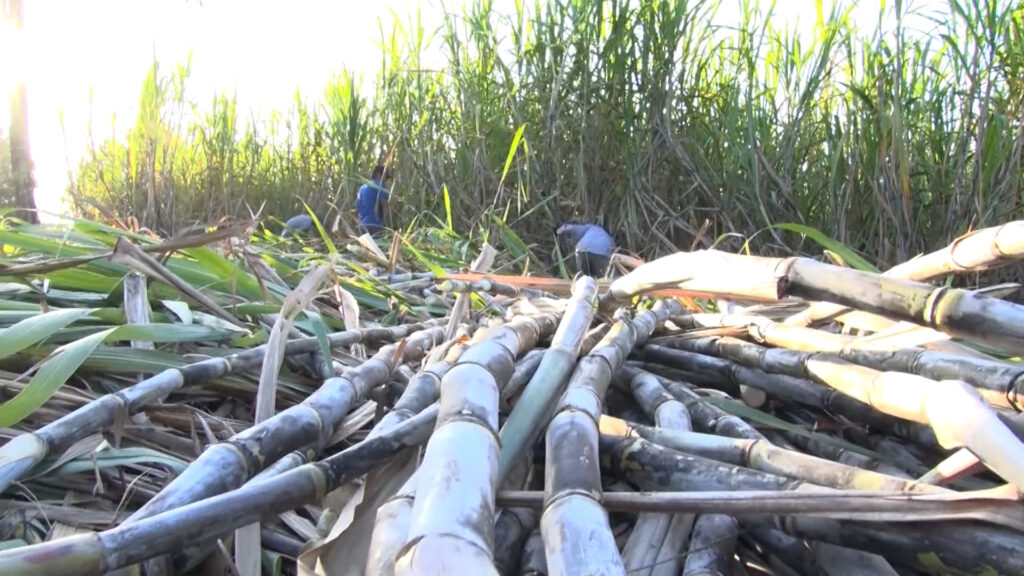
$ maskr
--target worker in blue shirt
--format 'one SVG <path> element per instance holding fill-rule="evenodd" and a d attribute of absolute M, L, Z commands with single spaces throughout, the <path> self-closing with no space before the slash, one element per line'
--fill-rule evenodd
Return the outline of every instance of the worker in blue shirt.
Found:
<path fill-rule="evenodd" d="M 289 236 L 297 238 L 303 236 L 307 236 L 317 233 L 316 227 L 311 216 L 307 213 L 303 213 L 298 215 L 293 216 L 286 221 L 281 233 L 282 236 Z M 328 226 L 326 218 L 327 214 L 317 214 L 317 218 L 325 230 Z"/>
<path fill-rule="evenodd" d="M 615 250 L 615 242 L 612 236 L 600 226 L 592 224 L 564 223 L 555 232 L 558 241 L 571 244 L 573 248 L 575 268 L 574 272 L 581 272 L 586 275 L 598 278 L 603 277 L 607 271 L 611 256 Z"/>
<path fill-rule="evenodd" d="M 390 172 L 385 172 L 384 166 L 378 164 L 372 171 L 370 182 L 361 186 L 357 194 L 356 207 L 360 223 L 363 229 L 370 234 L 375 236 L 382 232 L 390 222 L 389 192 L 386 187 L 385 181 L 390 178 Z"/>

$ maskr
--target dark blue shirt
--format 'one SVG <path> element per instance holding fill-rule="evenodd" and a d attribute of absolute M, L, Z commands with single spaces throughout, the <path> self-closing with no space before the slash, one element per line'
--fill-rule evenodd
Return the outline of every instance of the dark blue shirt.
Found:
<path fill-rule="evenodd" d="M 364 184 L 359 190 L 357 194 L 356 205 L 358 216 L 362 224 L 369 226 L 384 226 L 382 203 L 389 199 L 389 193 L 380 181 L 372 180 L 370 184 Z"/>

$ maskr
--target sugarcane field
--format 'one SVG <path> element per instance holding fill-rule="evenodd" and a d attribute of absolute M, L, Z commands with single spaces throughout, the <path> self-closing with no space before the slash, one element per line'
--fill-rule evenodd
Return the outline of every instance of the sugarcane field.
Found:
<path fill-rule="evenodd" d="M 0 88 L 9 99 L 0 119 L 0 576 L 1024 576 L 1024 4 L 1018 0 L 792 0 L 507 0 L 339 2 L 3 0 Z"/>

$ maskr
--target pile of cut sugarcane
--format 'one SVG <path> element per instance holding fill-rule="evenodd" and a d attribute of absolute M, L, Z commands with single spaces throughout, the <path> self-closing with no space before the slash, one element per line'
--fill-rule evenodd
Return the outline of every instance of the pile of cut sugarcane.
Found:
<path fill-rule="evenodd" d="M 467 272 L 416 272 L 396 241 L 387 256 L 364 238 L 362 253 L 304 261 L 284 280 L 286 257 L 232 241 L 220 251 L 203 246 L 230 237 L 232 231 L 159 241 L 81 226 L 61 240 L 64 260 L 23 238 L 22 250 L 7 251 L 0 272 L 26 289 L 6 285 L 0 336 L 0 408 L 34 406 L 0 431 L 0 574 L 101 575 L 132 567 L 149 575 L 179 573 L 381 575 L 455 574 L 696 575 L 1024 574 L 1024 443 L 1024 363 L 1024 307 L 1002 300 L 1015 284 L 974 291 L 951 288 L 948 277 L 1014 263 L 1024 255 L 1024 221 L 966 235 L 947 247 L 879 274 L 800 258 L 738 256 L 712 250 L 676 254 L 642 265 L 613 283 L 489 274 L 497 255 L 487 244 Z"/>

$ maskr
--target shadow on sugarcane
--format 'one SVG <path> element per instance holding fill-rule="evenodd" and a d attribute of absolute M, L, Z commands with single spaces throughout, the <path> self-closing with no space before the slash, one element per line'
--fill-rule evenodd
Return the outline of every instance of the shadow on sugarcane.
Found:
<path fill-rule="evenodd" d="M 229 356 L 206 359 L 180 368 L 168 369 L 117 392 L 100 397 L 36 431 L 19 435 L 0 448 L 0 494 L 13 482 L 24 476 L 48 455 L 61 453 L 76 442 L 92 434 L 112 429 L 124 414 L 133 414 L 187 386 L 197 386 L 226 375 L 259 366 L 265 356 L 266 344 Z M 333 348 L 369 341 L 391 341 L 407 336 L 416 330 L 443 325 L 444 319 L 387 328 L 375 328 L 329 334 L 327 338 L 329 346 Z M 320 345 L 316 337 L 290 341 L 284 348 L 287 355 L 317 352 Z"/>
<path fill-rule="evenodd" d="M 264 481 L 248 484 L 236 490 L 195 502 L 98 533 L 83 534 L 48 542 L 0 552 L 0 576 L 22 576 L 26 574 L 46 574 L 50 576 L 96 576 L 173 552 L 197 542 L 212 541 L 228 535 L 236 528 L 318 501 L 329 491 L 365 474 L 404 450 L 421 445 L 430 436 L 440 408 L 435 404 L 385 432 L 370 438 L 322 461 L 304 465 Z"/>

